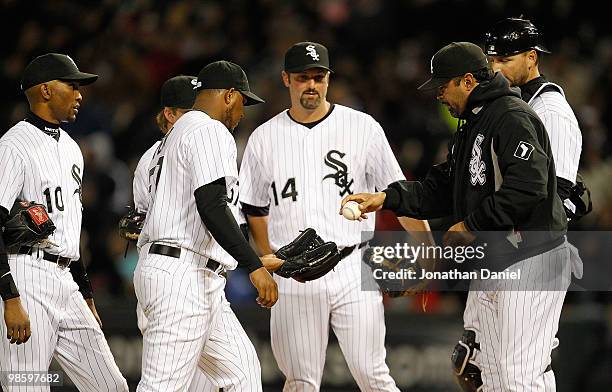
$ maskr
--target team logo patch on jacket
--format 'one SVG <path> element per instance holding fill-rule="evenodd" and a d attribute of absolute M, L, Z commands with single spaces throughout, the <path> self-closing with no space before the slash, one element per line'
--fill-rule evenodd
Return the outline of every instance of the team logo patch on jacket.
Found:
<path fill-rule="evenodd" d="M 473 186 L 476 186 L 477 184 L 484 185 L 486 181 L 486 177 L 485 173 L 486 169 L 486 164 L 482 160 L 482 151 L 481 144 L 484 139 L 484 135 L 478 134 L 474 142 L 472 149 L 472 154 L 469 165 L 470 181 Z"/>
<path fill-rule="evenodd" d="M 522 141 L 520 141 L 515 152 L 514 151 L 514 156 L 520 159 L 527 160 L 529 159 L 531 155 L 534 150 L 534 146 L 529 143 Z"/>

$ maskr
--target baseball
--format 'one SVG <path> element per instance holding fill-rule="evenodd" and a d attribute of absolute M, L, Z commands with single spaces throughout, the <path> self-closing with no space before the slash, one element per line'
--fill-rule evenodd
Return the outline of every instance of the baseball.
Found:
<path fill-rule="evenodd" d="M 344 206 L 342 210 L 342 214 L 346 219 L 351 220 L 356 220 L 361 216 L 361 212 L 359 208 L 359 204 L 357 202 L 353 201 L 348 201 Z"/>

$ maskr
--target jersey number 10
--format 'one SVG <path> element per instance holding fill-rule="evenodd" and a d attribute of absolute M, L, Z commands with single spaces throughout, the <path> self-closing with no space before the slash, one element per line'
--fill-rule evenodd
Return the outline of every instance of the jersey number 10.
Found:
<path fill-rule="evenodd" d="M 64 210 L 62 191 L 61 187 L 56 187 L 54 192 L 55 206 L 59 212 Z M 52 214 L 53 208 L 52 195 L 50 189 L 46 188 L 43 192 L 46 200 L 47 212 Z"/>

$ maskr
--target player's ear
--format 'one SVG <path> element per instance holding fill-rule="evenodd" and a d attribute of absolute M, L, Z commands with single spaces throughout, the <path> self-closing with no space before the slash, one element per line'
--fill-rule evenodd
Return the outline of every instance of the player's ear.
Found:
<path fill-rule="evenodd" d="M 536 50 L 529 50 L 526 55 L 529 62 L 535 65 L 537 65 L 538 61 L 538 55 Z"/>
<path fill-rule="evenodd" d="M 283 70 L 281 73 L 282 79 L 285 86 L 285 87 L 289 87 L 290 83 L 290 74 Z"/>
<path fill-rule="evenodd" d="M 52 87 L 50 83 L 43 83 L 39 85 L 39 87 L 41 96 L 46 100 L 49 100 L 51 97 L 51 93 Z"/>
<path fill-rule="evenodd" d="M 235 89 L 233 88 L 228 89 L 230 90 L 225 90 L 225 92 L 223 96 L 224 100 L 224 103 L 227 105 L 233 106 L 233 104 L 238 95 Z"/>
<path fill-rule="evenodd" d="M 466 74 L 465 74 L 462 80 L 463 85 L 464 84 L 467 91 L 471 91 L 477 84 L 477 82 L 475 78 L 472 73 L 468 73 Z"/>
<path fill-rule="evenodd" d="M 166 121 L 172 124 L 174 123 L 174 114 L 171 108 L 167 107 L 164 107 L 163 112 L 164 118 L 165 116 Z"/>

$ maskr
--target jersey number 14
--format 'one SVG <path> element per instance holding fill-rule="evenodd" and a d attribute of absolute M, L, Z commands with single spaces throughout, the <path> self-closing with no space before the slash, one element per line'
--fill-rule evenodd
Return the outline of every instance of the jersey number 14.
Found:
<path fill-rule="evenodd" d="M 281 192 L 281 196 L 284 200 L 284 198 L 290 198 L 296 202 L 298 193 L 296 187 L 295 178 L 289 178 L 283 188 Z M 272 193 L 274 200 L 275 205 L 279 205 L 279 202 L 277 190 L 275 182 L 272 182 L 271 185 Z"/>

